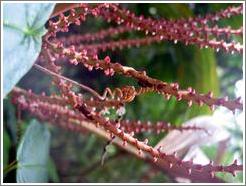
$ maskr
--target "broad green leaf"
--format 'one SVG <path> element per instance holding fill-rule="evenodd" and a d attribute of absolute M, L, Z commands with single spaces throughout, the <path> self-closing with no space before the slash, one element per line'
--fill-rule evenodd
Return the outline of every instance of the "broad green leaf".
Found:
<path fill-rule="evenodd" d="M 45 34 L 46 30 L 43 26 L 49 17 L 53 9 L 54 5 L 53 3 L 4 3 L 3 6 L 3 96 L 5 97 L 23 76 L 29 71 L 39 54 L 41 50 L 41 37 Z"/>
<path fill-rule="evenodd" d="M 47 171 L 49 157 L 50 137 L 50 133 L 46 126 L 42 124 L 40 124 L 37 120 L 33 120 L 28 127 L 21 141 L 17 151 L 17 156 L 18 166 L 17 173 L 16 178 L 17 176 L 17 182 L 22 183 L 26 183 L 26 182 L 30 183 L 39 182 L 47 182 L 48 180 L 48 169 Z"/>

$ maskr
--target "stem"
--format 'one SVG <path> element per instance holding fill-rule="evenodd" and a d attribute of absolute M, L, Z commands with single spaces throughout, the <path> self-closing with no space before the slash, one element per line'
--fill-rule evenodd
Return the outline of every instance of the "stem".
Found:
<path fill-rule="evenodd" d="M 12 162 L 3 169 L 3 173 L 6 174 L 13 170 L 17 168 L 17 161 L 15 160 Z"/>
<path fill-rule="evenodd" d="M 101 165 L 101 160 L 98 160 L 88 167 L 84 168 L 86 169 L 81 170 L 80 174 L 78 175 L 81 177 L 83 177 L 91 173 L 91 171 L 95 171 L 96 168 L 101 168 L 103 167 L 99 165 Z M 120 152 L 113 155 L 105 159 L 108 162 L 119 158 L 124 157 L 124 158 L 130 154 L 125 153 L 127 152 L 125 151 L 120 151 Z M 79 179 L 78 181 L 80 181 Z"/>
<path fill-rule="evenodd" d="M 78 83 L 77 82 L 63 76 L 49 70 L 37 64 L 34 64 L 34 67 L 43 72 L 49 75 L 57 77 L 57 78 L 65 80 L 73 84 L 78 86 L 83 89 L 89 92 L 99 99 L 102 100 L 106 99 L 105 98 L 104 96 L 101 96 L 95 91 L 89 87 L 85 85 Z"/>

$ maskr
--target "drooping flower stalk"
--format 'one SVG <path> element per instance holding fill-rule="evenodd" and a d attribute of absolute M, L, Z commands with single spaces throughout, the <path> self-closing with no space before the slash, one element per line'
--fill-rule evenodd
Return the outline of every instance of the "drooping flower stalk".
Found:
<path fill-rule="evenodd" d="M 222 49 L 228 52 L 232 52 L 233 53 L 237 52 L 242 53 L 244 47 L 239 43 L 227 43 L 223 40 L 217 40 L 216 38 L 212 38 L 208 39 L 208 35 L 212 31 L 207 29 L 203 29 L 203 32 L 199 32 L 201 33 L 205 32 L 205 37 L 197 37 L 196 33 L 199 29 L 197 21 L 201 22 L 203 25 L 207 24 L 208 20 L 213 21 L 222 18 L 224 18 L 230 15 L 231 16 L 242 14 L 242 6 L 231 8 L 227 10 L 217 14 L 213 15 L 208 15 L 203 18 L 197 19 L 196 21 L 191 19 L 189 20 L 183 20 L 179 22 L 178 21 L 166 20 L 164 19 L 157 21 L 150 19 L 151 18 L 146 19 L 142 16 L 137 16 L 133 13 L 127 10 L 122 9 L 118 6 L 114 4 L 109 4 L 109 8 L 103 9 L 101 14 L 105 19 L 116 22 L 121 25 L 121 24 L 129 27 L 138 30 L 144 31 L 146 34 L 157 35 L 167 38 L 175 43 L 180 41 L 187 45 L 190 44 L 195 44 L 202 48 L 205 47 L 210 47 L 218 50 Z M 218 36 L 221 31 L 216 28 L 212 30 L 214 34 L 216 31 Z M 227 29 L 227 33 L 231 32 L 231 35 L 234 31 L 232 32 Z M 236 31 L 236 33 L 241 32 L 241 31 Z"/>
<path fill-rule="evenodd" d="M 126 48 L 139 47 L 145 45 L 149 45 L 153 43 L 161 42 L 164 38 L 165 37 L 155 36 L 148 36 L 148 37 L 133 39 L 128 39 L 116 41 L 103 42 L 95 44 L 81 45 L 76 46 L 76 49 L 80 50 L 85 49 L 89 50 L 90 51 L 102 51 L 111 50 L 113 51 L 117 49 L 122 49 L 128 47 Z"/>
<path fill-rule="evenodd" d="M 162 159 L 166 161 L 171 165 L 170 168 L 173 166 L 179 166 L 183 168 L 192 176 L 192 172 L 197 172 L 197 171 L 201 174 L 207 172 L 212 175 L 216 172 L 226 172 L 231 173 L 234 175 L 236 171 L 242 170 L 242 166 L 237 164 L 236 162 L 228 166 L 214 166 L 211 164 L 204 166 L 197 164 L 193 164 L 192 162 L 179 160 L 175 155 L 169 155 L 161 152 L 160 148 L 157 150 L 147 144 L 148 142 L 147 140 L 141 141 L 138 140 L 132 136 L 132 133 L 126 133 L 122 130 L 116 127 L 117 125 L 112 121 L 106 119 L 102 117 L 97 113 L 93 111 L 89 111 L 87 107 L 83 104 L 84 105 L 76 106 L 80 112 L 90 121 L 91 121 L 97 125 L 105 128 L 105 130 L 108 130 L 115 135 L 122 139 L 124 144 L 129 143 L 139 149 L 139 152 L 143 151 L 148 154 L 152 156 L 154 163 L 158 159 Z M 31 112 L 35 113 L 37 116 L 41 117 L 53 118 L 49 116 L 47 110 L 50 106 L 47 104 L 41 104 L 34 101 L 29 102 L 25 100 L 24 95 L 20 95 L 20 98 L 16 97 L 15 101 L 17 101 L 22 104 L 22 108 L 29 108 Z M 68 119 L 71 117 L 66 117 L 66 113 L 70 115 L 74 114 L 74 111 L 67 111 L 61 110 L 65 115 L 64 119 Z M 76 127 L 80 126 L 69 125 L 70 130 L 81 130 Z M 55 105 L 50 107 L 56 110 L 55 113 L 61 109 Z M 37 108 L 41 105 L 43 107 L 43 111 L 38 112 Z M 50 112 L 54 118 L 59 118 L 58 115 L 54 115 L 54 112 Z M 80 113 L 79 117 L 83 117 Z"/>
<path fill-rule="evenodd" d="M 137 46 L 150 44 L 154 42 L 160 42 L 163 40 L 167 40 L 168 38 L 167 36 L 163 35 L 151 36 L 147 36 L 143 38 L 131 39 L 127 40 L 111 41 L 101 43 L 91 44 L 84 44 L 88 42 L 103 40 L 107 37 L 111 37 L 122 33 L 132 31 L 127 27 L 123 26 L 119 26 L 115 28 L 104 29 L 92 34 L 90 33 L 82 35 L 76 34 L 71 35 L 67 37 L 62 37 L 58 38 L 60 42 L 62 42 L 65 46 L 74 45 L 77 47 L 79 45 L 84 48 L 91 48 L 96 47 L 102 50 L 104 50 L 109 49 L 114 50 L 114 48 L 118 48 L 123 49 L 121 48 L 128 47 Z M 231 29 L 229 26 L 224 28 L 219 28 L 216 24 L 215 26 L 210 28 L 207 25 L 203 27 L 199 27 L 192 25 L 192 27 L 191 28 L 187 26 L 187 22 L 183 25 L 192 32 L 188 33 L 190 37 L 203 37 L 205 34 L 207 38 L 211 34 L 217 37 L 222 36 L 226 36 L 227 40 L 228 39 L 233 35 L 243 36 L 243 29 L 242 27 L 238 29 Z M 102 46 L 106 44 L 105 48 Z"/>
<path fill-rule="evenodd" d="M 172 83 L 170 84 L 147 76 L 145 72 L 141 72 L 134 69 L 130 67 L 123 66 L 118 63 L 112 63 L 109 57 L 107 57 L 103 60 L 99 60 L 97 56 L 91 56 L 87 55 L 87 50 L 77 51 L 76 52 L 75 47 L 66 48 L 64 47 L 60 43 L 56 44 L 51 44 L 49 45 L 53 51 L 61 56 L 65 56 L 69 59 L 71 63 L 76 65 L 81 62 L 85 67 L 92 71 L 93 68 L 97 69 L 104 70 L 105 74 L 111 76 L 115 73 L 121 74 L 125 76 L 134 78 L 142 85 L 142 89 L 146 89 L 157 92 L 166 96 L 167 99 L 169 99 L 170 95 L 176 97 L 177 100 L 186 100 L 190 107 L 194 102 L 201 106 L 204 104 L 208 105 L 213 110 L 215 106 L 222 106 L 226 107 L 234 112 L 236 108 L 237 109 L 242 110 L 243 108 L 240 98 L 232 101 L 227 98 L 228 97 L 222 98 L 213 98 L 213 93 L 210 92 L 206 94 L 198 94 L 195 90 L 190 87 L 186 90 L 179 89 L 179 85 L 176 83 Z M 138 92 L 132 91 L 131 97 L 127 96 L 131 101 L 137 94 Z"/>
<path fill-rule="evenodd" d="M 69 109 L 65 107 L 40 101 L 39 99 L 33 99 L 33 96 L 29 97 L 30 92 L 25 92 L 28 94 L 24 95 L 22 94 L 23 90 L 15 88 L 13 92 L 12 98 L 15 103 L 20 105 L 22 109 L 27 109 L 30 113 L 38 118 L 43 121 L 47 121 L 58 126 L 71 131 L 82 133 L 84 134 L 88 130 L 98 134 L 106 138 L 110 139 L 110 136 L 104 136 L 108 133 L 103 131 L 99 124 L 97 129 L 87 122 L 84 122 L 84 118 L 81 113 L 77 114 Z M 181 167 L 183 166 L 179 163 L 183 161 L 179 161 L 178 160 L 179 164 L 174 164 L 170 163 L 170 157 L 168 161 L 164 161 L 170 165 L 167 165 L 162 163 L 160 159 L 158 159 L 159 164 L 155 164 L 162 170 L 164 169 L 170 169 L 175 172 L 176 176 L 181 175 L 190 179 L 198 180 L 197 176 L 199 176 L 195 172 L 198 170 L 200 174 L 201 167 L 197 165 L 197 169 L 193 169 L 194 175 L 190 175 L 185 172 L 187 172 L 186 167 Z M 122 148 L 127 150 L 139 157 L 147 160 L 150 158 L 144 155 L 143 151 L 140 156 L 138 150 L 131 149 L 129 143 L 126 147 L 126 144 L 121 142 L 117 140 L 112 141 Z M 207 181 L 216 181 L 216 179 L 211 177 L 209 172 L 209 174 L 207 177 Z M 203 171 L 200 179 L 206 175 L 204 171 Z M 232 172 L 236 171 L 235 164 L 232 164 L 234 167 Z M 154 164 L 153 159 L 148 162 Z M 178 166 L 178 171 L 176 170 L 175 166 Z M 206 166 L 204 166 L 204 170 L 206 170 Z M 70 117 L 74 115 L 76 117 Z M 228 166 L 224 166 L 227 168 L 228 170 Z M 144 141 L 147 143 L 147 140 Z"/>
<path fill-rule="evenodd" d="M 78 34 L 74 35 L 71 35 L 67 37 L 61 37 L 57 39 L 65 45 L 65 46 L 74 45 L 81 45 L 85 43 L 96 41 L 99 41 L 104 39 L 108 37 L 110 37 L 123 33 L 131 31 L 132 30 L 128 30 L 130 29 L 124 26 L 118 26 L 120 27 L 111 28 L 111 27 L 107 29 L 100 30 L 99 32 L 93 33 L 89 33 L 82 35 Z"/>
<path fill-rule="evenodd" d="M 207 14 L 203 17 L 200 16 L 187 19 L 181 19 L 177 21 L 177 22 L 181 23 L 186 22 L 190 23 L 195 22 L 198 24 L 205 24 L 209 22 L 220 21 L 218 20 L 229 18 L 233 16 L 237 16 L 238 15 L 243 14 L 243 4 L 240 4 L 242 5 L 231 7 L 233 6 L 230 6 L 227 8 L 223 10 L 221 10 L 213 14 L 209 13 Z"/>
<path fill-rule="evenodd" d="M 64 40 L 60 40 L 63 44 L 64 42 L 67 47 L 69 42 L 69 44 L 71 44 L 75 45 L 78 50 L 84 49 L 97 51 L 100 50 L 104 51 L 109 50 L 122 49 L 128 47 L 128 48 L 135 47 L 139 47 L 145 45 L 149 45 L 153 43 L 159 43 L 170 39 L 168 36 L 164 35 L 147 36 L 143 38 L 129 39 L 121 39 L 117 41 L 110 41 L 93 44 L 82 44 L 78 43 L 79 39 L 79 37 L 77 41 L 75 38 L 78 36 L 73 35 L 70 37 L 75 39 L 74 40 L 74 42 L 70 42 L 70 40 L 66 41 Z M 201 48 L 211 46 L 209 47 L 216 49 L 218 52 L 221 48 L 226 51 L 232 50 L 231 51 L 233 54 L 235 51 L 233 50 L 238 50 L 242 51 L 243 47 L 239 44 L 236 44 L 238 45 L 228 43 L 221 41 L 211 40 L 206 43 L 208 44 L 204 44 L 202 39 L 199 39 L 199 33 L 202 33 L 202 29 L 199 28 L 189 34 L 192 35 L 194 39 L 192 40 L 186 40 L 185 43 L 186 44 L 197 42 Z M 230 37 L 231 33 L 235 34 L 242 35 L 242 28 L 241 28 L 237 30 L 230 30 L 229 32 L 229 28 L 217 28 L 217 32 L 215 27 L 213 28 L 205 28 L 206 31 L 209 32 L 216 34 L 216 36 L 218 36 L 222 34 L 226 35 L 226 37 Z M 174 40 L 176 45 L 179 40 Z"/>
<path fill-rule="evenodd" d="M 50 118 L 56 119 L 59 118 L 62 122 L 62 127 L 66 127 L 65 121 L 69 118 L 70 119 L 78 120 L 83 121 L 88 121 L 81 113 L 75 112 L 68 108 L 67 101 L 56 95 L 47 96 L 45 95 L 39 95 L 35 94 L 31 91 L 26 91 L 20 88 L 15 87 L 12 92 L 12 99 L 15 104 L 19 105 L 22 109 L 30 111 L 32 115 L 34 115 L 41 120 L 45 120 L 49 121 Z M 136 133 L 149 132 L 154 132 L 158 134 L 161 132 L 167 132 L 171 130 L 177 130 L 181 131 L 188 130 L 203 130 L 206 132 L 204 128 L 193 126 L 184 126 L 186 127 L 179 126 L 175 126 L 163 121 L 160 121 L 153 123 L 149 121 L 148 122 L 138 121 L 125 120 L 121 120 L 117 122 L 116 121 L 115 126 L 129 133 L 132 132 Z M 93 104 L 93 100 L 81 99 L 80 103 L 84 102 L 87 105 L 95 109 L 92 110 L 101 110 L 101 102 L 98 104 Z M 73 128 L 72 124 L 68 124 L 68 128 Z M 50 121 L 55 124 L 60 122 Z M 79 126 L 75 126 L 74 128 L 79 129 Z M 83 132 L 83 127 L 81 129 Z"/>
<path fill-rule="evenodd" d="M 191 18 L 187 20 L 183 19 L 179 21 L 167 20 L 154 20 L 150 18 L 146 19 L 142 16 L 138 17 L 133 13 L 128 10 L 121 9 L 118 5 L 114 4 L 100 4 L 95 7 L 89 6 L 85 4 L 76 9 L 80 10 L 80 13 L 77 13 L 74 8 L 71 11 L 71 15 L 67 16 L 67 17 L 62 14 L 57 22 L 50 22 L 50 26 L 49 35 L 55 35 L 54 30 L 59 31 L 68 32 L 68 26 L 72 23 L 79 25 L 81 20 L 84 21 L 86 16 L 90 13 L 96 17 L 100 16 L 104 17 L 107 21 L 113 21 L 121 25 L 123 25 L 130 30 L 134 29 L 139 31 L 143 31 L 147 34 L 151 34 L 153 36 L 158 35 L 161 41 L 163 39 L 173 41 L 176 43 L 179 41 L 187 45 L 190 44 L 197 44 L 200 48 L 204 48 L 210 47 L 218 51 L 221 49 L 227 52 L 236 53 L 243 53 L 243 46 L 239 43 L 232 42 L 228 43 L 223 40 L 218 40 L 217 38 L 220 34 L 224 33 L 228 37 L 232 34 L 242 35 L 242 28 L 237 30 L 233 30 L 230 28 L 219 28 L 215 27 L 209 28 L 207 23 L 210 21 L 216 21 L 220 19 L 242 14 L 242 6 L 229 8 L 216 14 L 212 15 L 211 14 L 207 15 L 203 18 L 197 18 L 193 19 Z M 209 38 L 212 33 L 215 37 Z M 196 26 L 199 24 L 203 25 L 200 27 Z"/>
<path fill-rule="evenodd" d="M 169 123 L 163 121 L 159 121 L 154 123 L 149 121 L 145 122 L 141 121 L 137 120 L 139 121 L 122 120 L 120 123 L 120 128 L 124 131 L 129 132 L 127 133 L 133 132 L 137 134 L 143 132 L 154 132 L 158 134 L 162 132 L 167 132 L 173 130 L 178 130 L 182 132 L 182 131 L 191 130 L 204 130 L 202 131 L 207 132 L 204 128 L 193 126 L 175 126 Z"/>
<path fill-rule="evenodd" d="M 89 120 L 93 121 L 108 130 L 112 133 L 112 136 L 117 136 L 122 139 L 125 143 L 128 143 L 134 146 L 138 149 L 140 154 L 143 152 L 147 153 L 151 156 L 152 156 L 154 162 L 155 162 L 159 159 L 165 160 L 165 161 L 169 162 L 169 165 L 172 164 L 171 169 L 173 165 L 178 166 L 185 168 L 189 175 L 192 175 L 193 171 L 199 171 L 202 175 L 204 171 L 205 172 L 209 172 L 212 176 L 216 172 L 227 172 L 232 174 L 235 175 L 235 171 L 238 171 L 243 169 L 242 165 L 237 165 L 236 161 L 232 164 L 228 166 L 214 166 L 211 164 L 204 166 L 197 164 L 195 164 L 190 161 L 183 161 L 179 159 L 174 155 L 169 155 L 161 152 L 161 149 L 155 149 L 152 147 L 148 145 L 148 140 L 140 141 L 136 138 L 132 136 L 135 134 L 130 133 L 126 133 L 120 129 L 115 127 L 112 123 L 112 122 L 100 116 L 98 113 L 94 112 L 90 112 L 86 106 L 87 105 L 81 104 L 83 105 L 77 106 L 78 110 L 82 112 Z"/>

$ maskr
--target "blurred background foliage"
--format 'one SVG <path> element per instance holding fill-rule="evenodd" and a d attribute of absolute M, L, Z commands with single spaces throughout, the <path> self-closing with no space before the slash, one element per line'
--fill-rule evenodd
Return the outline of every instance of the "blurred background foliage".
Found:
<path fill-rule="evenodd" d="M 99 57 L 103 58 L 107 55 L 112 56 L 112 61 L 120 63 L 124 65 L 131 66 L 138 70 L 145 70 L 152 77 L 168 82 L 178 82 L 182 88 L 192 87 L 201 93 L 206 93 L 212 90 L 216 96 L 229 96 L 229 98 L 234 98 L 234 86 L 236 81 L 242 78 L 242 55 L 236 54 L 232 55 L 221 52 L 217 53 L 210 49 L 201 49 L 196 46 L 187 46 L 178 42 L 176 45 L 172 42 L 164 41 L 164 42 L 136 48 L 102 52 Z M 155 171 L 152 175 L 149 165 L 133 156 L 126 153 L 112 145 L 108 149 L 107 159 L 102 167 L 100 162 L 103 149 L 107 142 L 90 133 L 76 134 L 49 125 L 52 135 L 50 154 L 49 168 L 50 182 L 166 182 L 170 181 L 168 177 L 159 171 Z M 195 116 L 206 114 L 211 114 L 210 110 L 205 106 L 200 108 L 194 105 L 189 110 L 186 102 L 178 102 L 173 98 L 167 101 L 157 94 L 149 93 L 136 98 L 135 101 L 127 105 L 125 118 L 155 121 L 161 120 L 169 121 L 175 125 L 180 125 L 185 121 Z M 230 6 L 226 3 L 221 4 L 214 3 L 210 4 L 121 4 L 138 15 L 141 14 L 155 18 L 166 18 L 170 19 L 187 18 L 191 16 L 204 15 L 208 12 L 214 12 Z M 17 118 L 17 108 L 12 105 L 8 97 L 4 102 L 4 167 L 8 164 L 15 160 L 18 141 L 32 117 L 24 111 L 21 114 L 21 118 Z M 102 72 L 95 71 L 89 72 L 80 66 L 76 67 L 66 64 L 64 75 L 77 81 L 88 85 L 102 93 L 105 87 L 117 87 L 131 84 L 135 85 L 138 83 L 130 79 L 117 75 L 112 78 L 105 77 Z M 51 84 L 50 78 L 37 70 L 31 69 L 19 83 L 18 86 L 28 89 L 32 89 L 36 93 L 40 93 L 43 91 L 49 94 L 55 90 Z M 101 19 L 96 19 L 91 17 L 79 27 L 72 25 L 69 33 L 61 33 L 60 36 L 72 34 L 79 34 L 96 32 L 104 28 L 112 26 Z M 218 22 L 220 26 L 230 26 L 234 28 L 239 28 L 242 24 L 242 15 Z M 154 145 L 167 134 L 156 135 L 145 133 L 137 136 L 141 139 L 148 137 L 151 145 Z M 121 34 L 118 36 L 114 36 L 113 39 L 143 37 L 143 35 L 135 32 Z M 203 149 L 206 154 L 213 159 L 216 147 L 212 146 Z M 235 149 L 230 151 L 225 155 L 223 163 L 231 163 Z M 5 177 L 5 182 L 15 182 L 15 171 L 11 171 Z M 242 174 L 234 178 L 223 176 L 221 177 L 227 181 L 242 182 Z M 233 39 L 240 41 L 240 38 Z"/>

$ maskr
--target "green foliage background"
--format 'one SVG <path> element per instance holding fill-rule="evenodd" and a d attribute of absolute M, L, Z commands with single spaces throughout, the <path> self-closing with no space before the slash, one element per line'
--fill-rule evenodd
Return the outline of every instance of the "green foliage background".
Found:
<path fill-rule="evenodd" d="M 100 54 L 101 59 L 107 55 L 111 56 L 113 61 L 117 61 L 124 65 L 131 66 L 139 70 L 145 70 L 152 77 L 169 82 L 178 82 L 182 88 L 192 87 L 202 94 L 212 90 L 216 96 L 221 96 L 228 95 L 233 98 L 234 85 L 237 80 L 242 78 L 242 56 L 226 54 L 224 52 L 216 53 L 210 49 L 201 49 L 196 46 L 186 46 L 181 43 L 175 44 L 171 42 L 165 41 L 158 44 L 136 48 L 125 49 L 121 51 L 118 50 L 114 52 L 107 51 Z M 133 156 L 123 152 L 114 146 L 110 145 L 108 154 L 109 160 L 105 162 L 104 166 L 99 165 L 103 149 L 107 142 L 92 134 L 87 133 L 83 134 L 75 134 L 49 125 L 51 133 L 51 149 L 49 165 L 50 182 L 141 182 L 145 181 L 146 174 L 151 170 L 150 166 Z M 169 121 L 176 125 L 180 125 L 185 121 L 195 116 L 203 114 L 211 114 L 208 108 L 205 106 L 201 108 L 194 106 L 188 110 L 187 103 L 183 102 L 178 102 L 173 98 L 167 101 L 159 95 L 150 93 L 137 97 L 135 101 L 127 106 L 125 118 L 155 121 L 162 120 Z M 187 17 L 206 14 L 208 12 L 213 12 L 228 7 L 228 4 L 125 4 L 121 5 L 140 15 L 141 14 L 155 18 L 168 18 L 177 19 L 183 17 Z M 22 112 L 21 122 L 18 122 L 15 116 L 15 107 L 8 99 L 4 101 L 4 167 L 15 159 L 15 155 L 18 144 L 18 131 L 23 134 L 27 125 L 32 118 L 28 113 Z M 136 84 L 137 82 L 117 75 L 113 78 L 105 77 L 102 72 L 88 72 L 83 68 L 66 65 L 65 75 L 77 81 L 88 85 L 100 92 L 106 87 L 117 87 L 127 84 Z M 33 69 L 27 73 L 18 86 L 28 89 L 30 88 L 37 93 L 44 91 L 48 94 L 55 90 L 50 85 L 50 78 L 39 72 Z M 79 27 L 71 26 L 72 33 L 80 33 L 95 32 L 103 28 L 109 27 L 109 24 L 100 19 L 89 18 L 86 22 Z M 220 26 L 229 25 L 238 29 L 242 23 L 242 15 L 218 22 Z M 157 171 L 147 180 L 149 182 L 165 182 L 170 181 L 168 177 Z M 151 145 L 155 145 L 165 134 L 156 135 L 150 134 L 144 134 L 137 136 L 141 139 L 148 137 Z M 142 37 L 143 35 L 133 32 L 120 35 L 121 38 L 127 38 Z M 15 182 L 15 172 L 13 171 L 5 176 L 5 182 Z M 235 182 L 242 181 L 242 176 L 235 179 L 229 178 L 223 178 Z M 213 151 L 212 147 L 205 152 Z M 16 125 L 21 126 L 19 130 Z M 115 41 L 120 37 L 116 36 Z"/>

